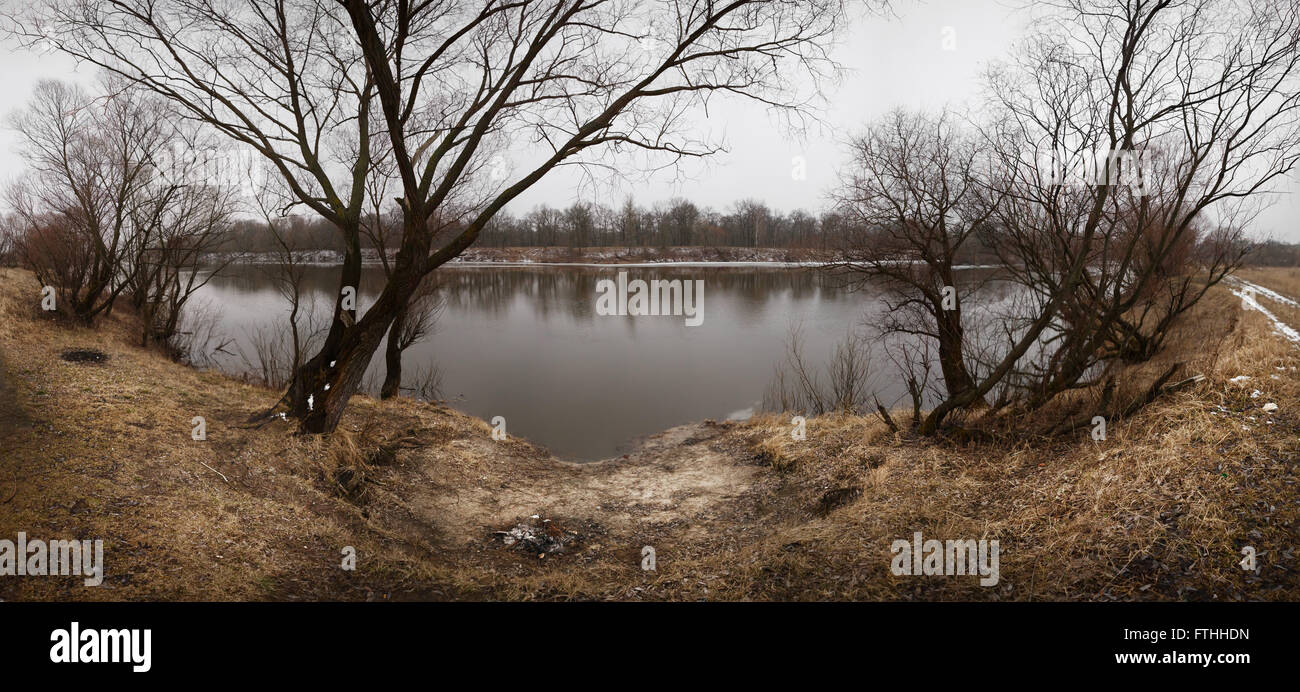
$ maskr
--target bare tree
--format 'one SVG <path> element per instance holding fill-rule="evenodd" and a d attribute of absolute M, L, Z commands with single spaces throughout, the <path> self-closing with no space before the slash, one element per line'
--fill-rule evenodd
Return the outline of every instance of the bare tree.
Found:
<path fill-rule="evenodd" d="M 398 185 L 393 157 L 384 155 L 372 156 L 372 170 L 367 182 L 369 207 L 361 222 L 361 231 L 376 253 L 386 278 L 391 278 L 394 270 L 394 253 L 400 245 L 403 226 L 400 198 L 395 198 L 394 186 Z M 380 390 L 381 399 L 397 396 L 402 389 L 404 352 L 430 332 L 439 305 L 436 293 L 437 280 L 429 275 L 404 305 L 400 305 L 393 316 L 385 342 L 385 374 Z M 446 230 L 454 228 L 455 224 L 445 224 L 438 220 L 430 220 L 430 226 Z M 452 211 L 453 216 L 462 216 L 464 211 Z M 374 146 L 381 149 L 386 146 L 382 141 Z"/>
<path fill-rule="evenodd" d="M 180 0 L 44 0 L 17 14 L 12 32 L 121 74 L 163 95 L 272 162 L 299 201 L 336 225 L 342 235 L 345 260 L 335 318 L 320 351 L 301 366 L 285 399 L 304 432 L 332 431 L 386 331 L 428 274 L 469 247 L 502 207 L 559 165 L 609 166 L 602 158 L 636 151 L 676 159 L 708 155 L 719 147 L 690 138 L 682 124 L 693 109 L 717 94 L 755 99 L 796 120 L 814 94 L 791 86 L 816 84 L 795 74 L 825 75 L 835 68 L 823 49 L 844 15 L 844 0 L 735 0 L 727 3 L 617 2 L 610 0 L 421 1 L 299 0 L 218 4 Z M 389 157 L 400 184 L 401 240 L 388 281 L 364 315 L 344 308 L 344 288 L 357 286 L 366 177 L 377 155 Z M 543 154 L 498 179 L 491 158 L 526 136 Z M 330 161 L 328 148 L 342 142 L 356 155 Z M 447 232 L 457 210 L 466 210 L 463 226 Z"/>
<path fill-rule="evenodd" d="M 0 215 L 0 266 L 12 266 L 17 264 L 16 248 L 17 240 L 19 235 L 20 223 L 18 218 L 14 213 Z"/>
<path fill-rule="evenodd" d="M 963 300 L 980 282 L 958 280 L 960 257 L 967 243 L 975 240 L 981 227 L 987 223 L 997 205 L 997 196 L 983 193 L 987 172 L 978 169 L 976 142 L 962 133 L 947 112 L 934 117 L 897 110 L 850 142 L 852 158 L 836 196 L 838 208 L 854 222 L 830 267 L 849 272 L 849 277 L 883 291 L 887 319 L 881 329 L 882 336 L 905 334 L 934 341 L 940 367 L 949 398 L 963 397 L 976 388 L 964 356 Z M 982 396 L 973 396 L 964 405 L 983 404 Z"/>
<path fill-rule="evenodd" d="M 407 305 L 394 320 L 388 334 L 385 352 L 386 373 L 380 392 L 381 398 L 396 397 L 402 388 L 402 357 L 406 350 L 432 333 L 436 325 L 437 319 L 444 306 L 436 275 L 428 275 L 424 280 Z M 418 392 L 436 392 L 439 376 L 435 368 L 420 376 L 418 380 L 433 383 L 426 385 L 417 385 L 414 389 Z"/>
<path fill-rule="evenodd" d="M 764 395 L 763 409 L 776 412 L 800 412 L 810 416 L 834 412 L 851 414 L 862 412 L 867 405 L 870 374 L 870 350 L 867 341 L 860 336 L 849 333 L 836 344 L 824 369 L 825 379 L 805 359 L 802 325 L 792 325 L 787 338 L 785 361 L 776 368 L 773 379 Z"/>
<path fill-rule="evenodd" d="M 215 146 L 203 140 L 202 134 L 178 123 L 168 141 L 169 155 L 156 163 L 150 183 L 143 189 L 140 201 L 131 210 L 135 232 L 129 241 L 123 268 L 132 302 L 142 316 L 142 345 L 162 344 L 171 350 L 174 358 L 185 354 L 173 344 L 186 306 L 194 295 L 237 257 L 236 253 L 222 252 L 227 231 L 238 206 L 238 191 L 235 186 L 212 176 L 209 166 Z"/>
<path fill-rule="evenodd" d="M 986 145 L 997 158 L 1002 175 L 990 186 L 1002 196 L 986 239 L 1036 304 L 1008 334 L 1006 349 L 974 391 L 982 394 L 1005 380 L 1016 383 L 1018 409 L 1034 409 L 1061 392 L 1099 382 L 1099 375 L 1119 358 L 1142 359 L 1152 356 L 1173 321 L 1241 261 L 1241 233 L 1263 191 L 1295 167 L 1299 152 L 1297 68 L 1300 61 L 1300 4 L 1247 0 L 1068 0 L 1054 3 L 1015 64 L 990 76 L 996 123 L 987 129 Z M 966 397 L 952 397 L 931 412 L 925 426 L 932 429 Z"/>
<path fill-rule="evenodd" d="M 175 343 L 185 304 L 221 267 L 222 261 L 200 272 L 223 237 L 235 208 L 235 189 L 212 182 L 203 169 L 205 160 L 188 155 L 199 149 L 198 133 L 169 118 L 166 102 L 113 76 L 100 79 L 98 95 L 64 82 L 40 82 L 30 105 L 11 120 L 23 140 L 23 153 L 32 173 L 8 190 L 25 262 L 39 282 L 56 287 L 58 306 L 83 323 L 110 312 L 119 297 L 128 298 L 141 317 L 141 345 L 160 344 L 174 357 L 184 356 Z"/>
<path fill-rule="evenodd" d="M 976 142 L 964 141 L 944 115 L 934 118 L 896 113 L 853 142 L 854 159 L 838 201 L 856 221 L 855 241 L 840 251 L 838 266 L 858 272 L 894 294 L 885 330 L 934 341 L 948 393 L 920 424 L 921 433 L 934 433 L 950 413 L 979 404 L 996 392 L 993 409 L 1035 410 L 1062 392 L 1106 382 L 1118 362 L 1148 359 L 1158 351 L 1174 322 L 1240 263 L 1247 247 L 1242 234 L 1269 186 L 1294 169 L 1300 150 L 1300 81 L 1300 4 L 1239 0 L 1064 0 L 1049 2 L 1014 62 L 990 72 L 990 122 Z M 1002 334 L 998 344 L 984 328 L 974 349 L 967 342 L 963 297 L 950 269 L 964 246 L 974 244 L 995 251 L 1016 291 L 995 324 Z M 989 165 L 975 166 L 977 148 L 989 153 Z M 950 290 L 945 310 L 940 290 Z"/>
<path fill-rule="evenodd" d="M 311 344 L 323 336 L 323 328 L 316 317 L 316 303 L 306 291 L 305 281 L 308 268 L 302 245 L 305 218 L 287 214 L 283 211 L 292 207 L 291 196 L 275 178 L 252 175 L 250 170 L 250 179 L 263 181 L 252 189 L 251 199 L 273 242 L 272 261 L 264 270 L 274 288 L 288 305 L 287 322 L 271 328 L 258 328 L 251 335 L 255 361 L 246 356 L 242 357 L 246 365 L 260 373 L 260 379 L 267 387 L 287 386 L 306 357 Z"/>
<path fill-rule="evenodd" d="M 20 228 L 19 255 L 40 283 L 56 288 L 58 310 L 86 324 L 111 310 L 117 297 L 131 285 L 126 258 L 133 244 L 149 233 L 139 225 L 141 206 L 146 205 L 155 176 L 154 161 L 167 145 L 170 135 L 160 104 L 147 99 L 145 93 L 110 79 L 100 82 L 105 94 L 95 97 L 79 87 L 60 81 L 40 81 L 29 104 L 11 119 L 11 126 L 20 134 L 21 154 L 30 172 L 7 191 Z"/>

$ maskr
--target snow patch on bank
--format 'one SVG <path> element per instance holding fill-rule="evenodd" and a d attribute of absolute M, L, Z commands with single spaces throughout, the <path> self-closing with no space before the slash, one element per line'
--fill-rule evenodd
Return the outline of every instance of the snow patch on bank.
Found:
<path fill-rule="evenodd" d="M 1245 289 L 1251 290 L 1258 294 L 1276 302 L 1295 308 L 1300 308 L 1300 303 L 1267 288 L 1241 279 L 1237 277 L 1231 277 L 1231 281 Z"/>
<path fill-rule="evenodd" d="M 1300 346 L 1300 332 L 1280 320 L 1271 311 L 1259 304 L 1253 295 L 1245 290 L 1231 289 L 1233 294 L 1242 299 L 1243 307 L 1259 311 L 1273 323 L 1274 331 L 1293 343 Z M 1265 295 L 1261 290 L 1246 282 L 1240 282 L 1247 288 L 1251 288 L 1257 293 Z"/>

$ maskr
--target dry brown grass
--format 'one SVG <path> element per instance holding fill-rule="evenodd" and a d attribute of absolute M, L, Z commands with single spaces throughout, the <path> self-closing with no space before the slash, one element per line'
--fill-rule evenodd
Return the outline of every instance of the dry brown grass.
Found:
<path fill-rule="evenodd" d="M 273 402 L 277 394 L 211 372 L 198 372 L 132 346 L 130 317 L 117 316 L 95 330 L 55 326 L 29 308 L 40 295 L 25 272 L 0 269 L 0 372 L 17 402 L 0 409 L 0 537 L 104 538 L 107 586 L 85 590 L 75 578 L 0 579 L 4 599 L 711 599 L 1262 599 L 1296 599 L 1296 465 L 1300 434 L 1300 350 L 1277 337 L 1260 314 L 1245 312 L 1227 291 L 1215 291 L 1183 325 L 1174 350 L 1122 377 L 1128 390 L 1139 391 L 1172 361 L 1207 379 L 1108 426 L 1108 440 L 1095 443 L 1086 428 L 1065 436 L 1007 437 L 984 443 L 913 439 L 890 432 L 874 417 L 828 416 L 810 419 L 806 442 L 792 440 L 788 418 L 767 416 L 742 424 L 697 425 L 667 435 L 629 459 L 583 466 L 561 463 L 520 440 L 492 444 L 488 424 L 436 405 L 357 398 L 332 438 L 297 438 L 286 421 L 251 430 L 242 425 L 249 414 Z M 973 577 L 899 578 L 889 573 L 890 543 L 919 531 L 931 539 L 999 539 L 1001 584 L 983 589 Z M 584 534 L 574 552 L 540 559 L 493 543 L 491 533 L 535 512 Z M 56 357 L 64 348 L 88 346 L 110 354 L 107 364 L 73 364 Z M 1264 569 L 1253 575 L 1236 566 L 1243 546 L 1255 546 Z M 1085 410 L 1095 393 L 1084 392 L 1043 419 Z M 355 573 L 339 569 L 342 546 L 355 546 L 360 559 Z M 207 418 L 208 441 L 190 441 L 190 418 Z M 644 544 L 657 548 L 658 571 L 639 569 Z M 1285 275 L 1249 278 L 1289 295 Z M 1281 405 L 1271 417 L 1259 410 L 1266 401 Z"/>
<path fill-rule="evenodd" d="M 364 511 L 330 482 L 340 464 L 358 464 L 342 450 L 374 415 L 375 402 L 359 397 L 340 433 L 331 440 L 294 437 L 291 424 L 278 421 L 256 430 L 243 428 L 248 414 L 272 404 L 277 394 L 210 372 L 199 372 L 133 346 L 131 317 L 116 315 L 93 330 L 55 325 L 26 309 L 34 283 L 24 272 L 0 269 L 0 359 L 23 416 L 8 422 L 0 480 L 0 502 L 10 497 L 0 518 L 0 535 L 12 539 L 20 530 L 32 537 L 104 539 L 107 588 L 84 590 L 74 578 L 0 580 L 3 598 L 188 599 L 365 598 L 412 589 L 402 581 L 425 556 L 421 546 L 396 541 L 366 525 Z M 469 427 L 464 420 L 409 401 L 385 411 L 386 426 L 411 425 L 427 417 L 430 434 L 448 435 L 447 427 Z M 67 363 L 56 357 L 64 348 L 91 346 L 111 356 L 103 365 Z M 356 573 L 340 571 L 341 549 L 351 544 L 364 557 Z M 191 440 L 191 418 L 206 418 L 207 441 Z"/>
<path fill-rule="evenodd" d="M 697 571 L 730 570 L 729 586 L 714 591 L 720 597 L 780 598 L 1141 599 L 1294 599 L 1298 591 L 1293 555 L 1296 515 L 1296 449 L 1300 448 L 1296 349 L 1270 333 L 1258 313 L 1244 315 L 1233 298 L 1219 291 L 1185 323 L 1176 350 L 1124 374 L 1139 390 L 1172 361 L 1185 362 L 1185 373 L 1208 376 L 1200 386 L 1162 398 L 1128 420 L 1112 421 L 1105 442 L 1093 442 L 1087 428 L 1065 438 L 1022 439 L 960 446 L 945 442 L 892 440 L 880 423 L 835 419 L 810 421 L 808 444 L 791 440 L 786 420 L 756 420 L 754 448 L 788 476 L 786 492 L 797 493 L 805 506 L 826 489 L 861 486 L 861 498 L 825 517 L 788 522 L 769 540 L 732 555 L 701 559 Z M 891 541 L 917 532 L 936 539 L 995 538 L 1000 541 L 1002 583 L 995 589 L 980 588 L 971 577 L 924 579 L 891 576 L 886 568 Z M 1256 547 L 1266 568 L 1257 576 L 1238 567 L 1244 545 Z M 1272 400 L 1283 407 L 1272 417 L 1262 413 L 1259 406 Z M 1252 377 L 1247 387 L 1227 382 L 1240 374 Z"/>
<path fill-rule="evenodd" d="M 1236 273 L 1240 277 L 1252 282 L 1265 286 L 1294 300 L 1300 300 L 1300 268 L 1268 267 L 1250 267 L 1241 270 Z"/>

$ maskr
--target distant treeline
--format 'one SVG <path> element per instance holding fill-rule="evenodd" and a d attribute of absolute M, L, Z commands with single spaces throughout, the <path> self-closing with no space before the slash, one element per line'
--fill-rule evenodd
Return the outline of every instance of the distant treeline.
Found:
<path fill-rule="evenodd" d="M 842 247 L 851 238 L 862 237 L 851 232 L 851 219 L 834 210 L 815 215 L 802 209 L 781 213 L 756 200 L 740 201 L 724 212 L 680 199 L 647 207 L 628 199 L 618 206 L 580 202 L 561 209 L 540 205 L 520 216 L 502 211 L 484 228 L 474 246 L 482 248 L 525 247 L 597 248 L 602 247 L 739 247 L 831 250 Z M 294 217 L 276 225 L 294 250 L 341 250 L 339 233 L 322 220 L 305 217 Z M 244 220 L 232 224 L 225 247 L 231 250 L 250 252 L 274 252 L 279 246 L 262 221 Z M 390 250 L 398 245 L 399 230 L 393 227 L 384 233 L 363 232 L 363 248 L 375 248 L 379 236 Z M 978 248 L 969 253 L 973 261 L 984 255 Z M 374 228 L 374 219 L 363 225 Z"/>
<path fill-rule="evenodd" d="M 475 245 L 481 248 L 527 247 L 591 248 L 596 247 L 739 247 L 832 250 L 843 248 L 850 238 L 862 239 L 853 233 L 853 222 L 840 211 L 828 211 L 816 216 L 802 209 L 782 213 L 756 200 L 744 200 L 723 212 L 680 199 L 646 208 L 629 199 L 616 208 L 594 203 L 575 203 L 561 210 L 543 204 L 520 216 L 503 211 L 484 229 Z M 283 238 L 293 249 L 305 251 L 324 250 L 342 252 L 340 234 L 324 220 L 305 216 L 291 216 L 276 223 Z M 281 248 L 263 220 L 242 219 L 231 222 L 219 246 L 230 252 L 275 252 Z M 1246 260 L 1257 266 L 1300 266 L 1300 245 L 1270 240 L 1257 243 Z M 9 223 L 0 223 L 0 263 L 12 264 L 13 233 Z M 995 254 L 977 244 L 962 253 L 966 262 L 995 261 Z M 375 248 L 374 233 L 362 233 L 363 248 Z M 396 228 L 385 242 L 390 251 L 398 245 Z"/>
<path fill-rule="evenodd" d="M 1300 267 L 1300 243 L 1290 244 L 1270 240 L 1257 243 L 1247 258 L 1247 263 L 1259 266 L 1294 267 Z"/>
<path fill-rule="evenodd" d="M 490 247 L 556 246 L 577 248 L 614 246 L 627 247 L 711 246 L 796 248 L 831 248 L 841 236 L 845 221 L 836 213 L 824 213 L 817 217 L 803 209 L 784 213 L 773 210 L 758 200 L 739 201 L 728 211 L 722 212 L 681 199 L 648 208 L 629 200 L 615 208 L 600 204 L 576 203 L 562 210 L 542 205 L 522 216 L 500 214 L 485 231 L 478 244 Z"/>
<path fill-rule="evenodd" d="M 843 219 L 832 212 L 816 216 L 800 209 L 783 214 L 756 200 L 741 201 L 724 213 L 680 199 L 646 208 L 629 199 L 615 208 L 603 204 L 579 202 L 562 209 L 541 205 L 519 216 L 506 212 L 499 213 L 479 235 L 477 247 L 640 247 L 709 246 L 800 248 L 830 248 L 842 235 Z M 281 229 L 297 250 L 340 250 L 339 233 L 321 220 L 301 217 L 288 220 Z M 277 243 L 262 221 L 245 220 L 231 226 L 229 248 L 253 252 L 275 251 Z M 373 234 L 364 234 L 363 246 L 374 247 Z M 395 235 L 389 235 L 388 247 L 396 247 Z"/>

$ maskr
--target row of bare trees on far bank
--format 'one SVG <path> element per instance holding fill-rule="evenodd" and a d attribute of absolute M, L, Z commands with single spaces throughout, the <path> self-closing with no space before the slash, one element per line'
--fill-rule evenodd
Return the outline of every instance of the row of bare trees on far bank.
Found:
<path fill-rule="evenodd" d="M 979 117 L 895 111 L 852 140 L 852 157 L 836 200 L 853 218 L 857 237 L 839 249 L 836 268 L 882 292 L 886 305 L 879 330 L 907 378 L 917 432 L 932 434 L 953 414 L 1025 414 L 1066 393 L 1095 386 L 1105 416 L 1125 408 L 1113 400 L 1117 367 L 1149 360 L 1163 349 L 1174 323 L 1243 261 L 1250 247 L 1243 234 L 1268 191 L 1294 169 L 1300 150 L 1300 3 L 1244 0 L 1058 0 L 1051 5 L 1014 58 L 988 71 L 987 110 Z M 987 276 L 960 276 L 958 253 L 971 242 L 994 250 L 1002 267 L 995 279 L 1014 286 L 1013 300 L 979 300 Z M 924 412 L 917 391 L 927 388 L 936 403 Z M 1152 386 L 1155 392 L 1173 375 L 1172 370 Z"/>
<path fill-rule="evenodd" d="M 1300 267 L 1300 243 L 1287 243 L 1272 238 L 1255 242 L 1247 259 L 1247 263 L 1253 266 L 1268 267 Z"/>
<path fill-rule="evenodd" d="M 680 198 L 645 206 L 629 196 L 617 205 L 580 201 L 559 209 L 542 203 L 519 215 L 503 210 L 482 230 L 474 246 L 501 248 L 528 247 L 551 247 L 580 249 L 614 247 L 689 247 L 782 248 L 824 250 L 838 245 L 848 235 L 844 215 L 835 209 L 817 213 L 802 209 L 782 211 L 756 199 L 739 200 L 722 211 Z M 249 253 L 275 253 L 277 245 L 263 220 L 249 218 L 236 221 L 230 229 L 229 247 Z M 339 250 L 337 231 L 325 221 L 299 216 L 287 231 L 303 250 Z M 993 261 L 994 253 L 971 246 L 969 261 Z M 362 236 L 362 249 L 374 249 L 369 237 Z M 392 210 L 380 210 L 380 216 Z"/>

